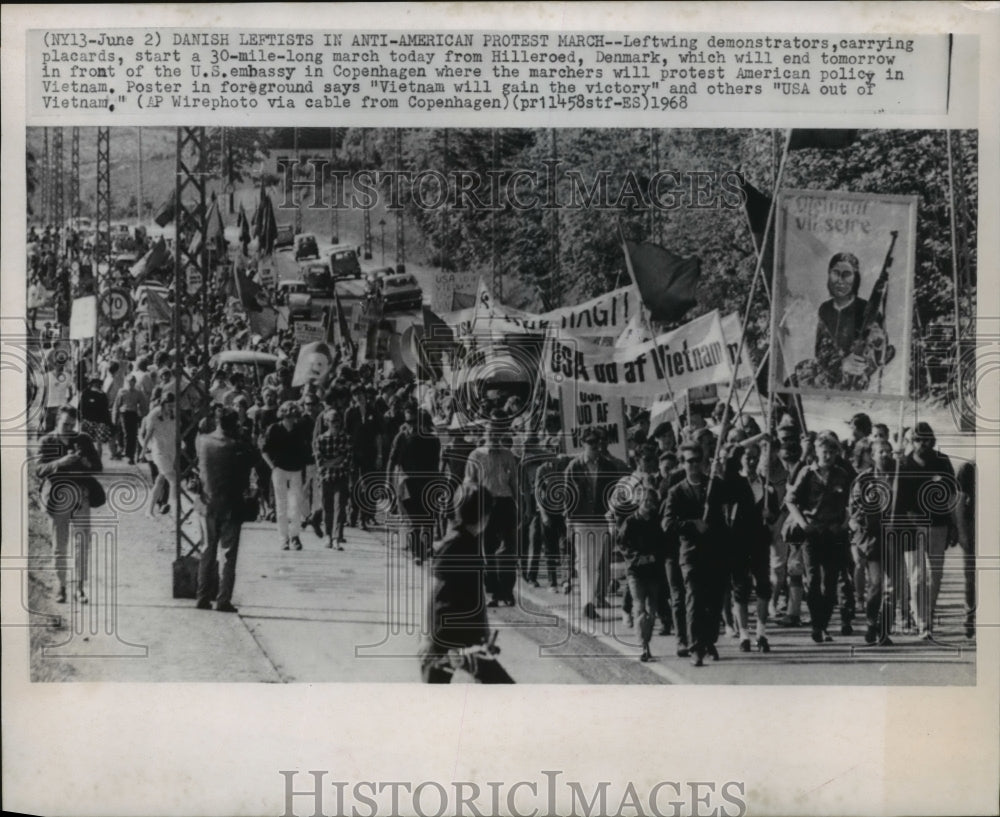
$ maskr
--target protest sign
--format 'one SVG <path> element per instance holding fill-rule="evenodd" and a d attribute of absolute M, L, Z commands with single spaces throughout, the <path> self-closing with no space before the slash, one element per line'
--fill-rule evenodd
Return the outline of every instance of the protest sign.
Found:
<path fill-rule="evenodd" d="M 612 394 L 601 394 L 594 392 L 581 392 L 568 399 L 563 399 L 561 403 L 563 428 L 566 435 L 567 451 L 583 451 L 582 435 L 588 430 L 593 429 L 602 430 L 607 436 L 609 454 L 627 462 L 626 423 L 622 399 Z"/>
<path fill-rule="evenodd" d="M 75 299 L 72 304 L 69 328 L 69 338 L 74 340 L 94 337 L 96 333 L 97 317 L 97 296 L 90 295 Z"/>
<path fill-rule="evenodd" d="M 613 390 L 620 397 L 652 399 L 666 393 L 677 393 L 685 389 L 710 383 L 724 382 L 732 373 L 718 311 L 713 311 L 653 340 L 629 349 L 599 347 L 578 338 L 567 338 L 554 330 L 549 333 L 542 359 L 545 378 L 575 389 L 579 392 L 598 391 L 602 393 Z"/>
<path fill-rule="evenodd" d="M 917 197 L 808 190 L 783 190 L 777 204 L 776 265 L 773 288 L 771 390 L 829 395 L 847 393 L 903 399 L 909 396 L 909 351 L 917 208 Z"/>
<path fill-rule="evenodd" d="M 325 340 L 325 328 L 322 321 L 296 321 L 294 324 L 294 336 L 297 343 L 306 344 Z"/>

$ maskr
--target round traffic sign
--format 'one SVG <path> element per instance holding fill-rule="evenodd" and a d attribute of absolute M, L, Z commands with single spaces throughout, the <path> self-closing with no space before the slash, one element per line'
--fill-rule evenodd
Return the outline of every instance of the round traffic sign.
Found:
<path fill-rule="evenodd" d="M 116 325 L 125 321 L 131 316 L 133 308 L 131 297 L 127 290 L 119 288 L 112 288 L 102 293 L 100 299 L 101 315 L 111 323 Z"/>

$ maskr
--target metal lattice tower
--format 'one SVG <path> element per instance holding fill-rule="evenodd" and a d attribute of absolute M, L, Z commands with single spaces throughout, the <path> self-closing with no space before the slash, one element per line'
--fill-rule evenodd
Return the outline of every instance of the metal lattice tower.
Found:
<path fill-rule="evenodd" d="M 490 214 L 491 254 L 491 274 L 493 295 L 498 301 L 502 301 L 503 293 L 502 276 L 499 255 L 498 226 L 498 214 L 494 208 Z M 491 133 L 491 164 L 494 171 L 499 170 L 499 142 L 497 128 L 492 128 Z"/>
<path fill-rule="evenodd" d="M 551 212 L 552 219 L 551 224 L 551 232 L 550 291 L 553 297 L 554 304 L 562 306 L 562 297 L 563 289 L 560 270 L 560 224 L 559 209 L 555 208 Z M 551 156 L 553 167 L 557 167 L 557 134 L 556 129 L 550 129 L 551 143 Z"/>
<path fill-rule="evenodd" d="M 292 173 L 293 180 L 299 178 L 302 172 L 301 167 L 301 160 L 299 148 L 299 129 L 294 127 L 294 148 L 293 152 L 294 156 L 294 161 Z M 294 223 L 294 231 L 296 235 L 302 232 L 302 201 L 300 196 L 296 204 Z M 295 193 L 295 189 L 293 186 L 292 191 L 293 198 Z"/>
<path fill-rule="evenodd" d="M 401 206 L 395 213 L 395 231 L 396 259 L 397 269 L 401 269 L 405 268 L 405 241 L 404 210 Z M 402 128 L 395 129 L 395 164 L 398 171 L 402 170 L 403 163 L 402 154 Z"/>
<path fill-rule="evenodd" d="M 337 191 L 334 190 L 332 199 L 331 214 L 331 240 L 334 245 L 339 244 L 339 212 L 338 205 L 340 198 Z M 330 167 L 333 168 L 335 163 L 336 158 L 335 143 L 336 129 L 330 128 Z"/>
<path fill-rule="evenodd" d="M 71 137 L 69 192 L 69 210 L 73 221 L 74 229 L 78 229 L 81 215 L 80 176 L 80 138 L 79 127 L 73 127 Z"/>
<path fill-rule="evenodd" d="M 137 126 L 137 158 L 138 162 L 137 173 L 137 221 L 140 226 L 144 224 L 145 217 L 144 198 L 144 174 L 143 159 L 142 128 Z"/>
<path fill-rule="evenodd" d="M 201 422 L 209 413 L 210 368 L 209 364 L 209 284 L 207 222 L 207 172 L 209 149 L 205 127 L 177 128 L 175 203 L 176 240 L 174 249 L 173 314 L 173 348 L 178 351 L 174 362 L 175 380 L 180 386 L 176 416 L 176 454 L 179 500 L 175 509 L 176 557 L 200 553 L 203 533 L 193 510 L 194 493 L 189 486 L 190 477 L 198 472 L 194 454 L 194 440 Z M 184 370 L 182 355 L 196 353 L 200 360 L 193 372 Z M 188 279 L 200 276 L 201 284 L 193 294 L 189 291 Z"/>
<path fill-rule="evenodd" d="M 363 255 L 365 260 L 370 260 L 372 257 L 372 238 L 370 208 L 365 207 L 363 211 Z M 363 162 L 367 162 L 367 129 L 362 129 L 362 156 Z"/>
<path fill-rule="evenodd" d="M 52 144 L 53 156 L 52 210 L 53 220 L 56 226 L 60 231 L 60 235 L 65 236 L 65 213 L 64 209 L 65 193 L 63 178 L 63 130 L 60 126 L 54 129 Z"/>
<path fill-rule="evenodd" d="M 41 164 L 40 180 L 41 200 L 40 212 L 44 224 L 50 224 L 50 213 L 49 200 L 50 192 L 49 187 L 50 183 L 49 164 L 49 129 L 46 127 L 42 129 L 43 133 L 43 150 Z"/>
<path fill-rule="evenodd" d="M 98 292 L 103 291 L 102 278 L 110 261 L 111 243 L 111 198 L 110 175 L 110 128 L 100 126 L 97 130 L 96 219 L 97 239 L 95 243 L 94 261 L 95 265 L 95 278 Z"/>

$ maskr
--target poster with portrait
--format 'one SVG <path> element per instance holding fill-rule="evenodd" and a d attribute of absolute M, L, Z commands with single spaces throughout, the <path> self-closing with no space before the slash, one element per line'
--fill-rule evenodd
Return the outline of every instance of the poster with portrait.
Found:
<path fill-rule="evenodd" d="M 772 323 L 770 388 L 784 392 L 907 399 L 909 392 L 909 345 L 911 329 L 917 197 L 831 191 L 783 190 L 778 200 Z"/>

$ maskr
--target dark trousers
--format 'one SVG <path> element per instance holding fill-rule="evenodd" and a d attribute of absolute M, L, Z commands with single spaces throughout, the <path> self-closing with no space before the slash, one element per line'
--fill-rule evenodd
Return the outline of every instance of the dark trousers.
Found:
<path fill-rule="evenodd" d="M 344 529 L 347 519 L 347 507 L 349 496 L 348 476 L 343 476 L 332 478 L 322 477 L 321 484 L 323 518 L 327 536 L 338 540 L 343 539 Z"/>
<path fill-rule="evenodd" d="M 714 547 L 706 543 L 693 543 L 682 540 L 679 550 L 679 565 L 683 580 L 686 622 L 690 648 L 701 654 L 717 642 L 723 595 L 723 577 L 725 572 L 719 563 L 719 555 Z"/>
<path fill-rule="evenodd" d="M 665 568 L 666 574 L 666 582 L 669 587 L 669 604 L 673 617 L 674 627 L 677 639 L 679 645 L 688 645 L 688 635 L 686 593 L 683 575 L 680 564 L 679 554 L 675 554 L 666 560 Z"/>
<path fill-rule="evenodd" d="M 219 587 L 216 599 L 219 603 L 231 602 L 235 581 L 235 573 L 241 527 L 241 523 L 231 517 L 231 511 L 227 509 L 223 512 L 209 511 L 202 518 L 204 537 L 204 546 L 200 557 L 197 598 L 199 602 L 209 602 L 212 589 Z M 218 552 L 220 548 L 226 553 L 220 582 L 218 572 Z"/>
<path fill-rule="evenodd" d="M 125 438 L 125 455 L 130 460 L 134 460 L 137 444 L 137 436 L 139 425 L 139 416 L 137 412 L 131 411 L 122 411 L 120 416 Z"/>
<path fill-rule="evenodd" d="M 758 599 L 770 601 L 772 593 L 770 578 L 770 551 L 768 542 L 747 545 L 737 542 L 734 546 L 731 577 L 733 602 L 737 604 L 749 604 L 752 590 Z"/>
<path fill-rule="evenodd" d="M 423 560 L 430 556 L 432 538 L 434 526 L 434 518 L 430 516 L 419 498 L 401 499 L 400 506 L 404 522 L 407 549 L 415 558 Z"/>
<path fill-rule="evenodd" d="M 663 575 L 657 586 L 656 613 L 666 634 L 673 630 L 672 594 L 665 566 Z M 623 613 L 627 614 L 633 612 L 633 593 L 631 587 L 631 582 L 628 582 L 624 590 L 621 608 Z"/>
<path fill-rule="evenodd" d="M 642 569 L 628 574 L 627 579 L 630 594 L 633 598 L 637 609 L 635 617 L 642 644 L 647 647 L 652 635 L 654 620 L 657 615 L 657 610 L 663 579 L 658 565 L 652 565 L 650 569 Z"/>
<path fill-rule="evenodd" d="M 529 544 L 530 552 L 525 570 L 526 578 L 537 580 L 540 563 L 544 555 L 545 568 L 549 584 L 555 587 L 558 583 L 558 572 L 561 556 L 561 542 L 565 536 L 565 527 L 562 519 L 549 516 L 544 521 L 540 512 L 536 512 L 532 518 L 529 530 Z"/>
<path fill-rule="evenodd" d="M 350 502 L 349 518 L 351 527 L 356 527 L 359 521 L 365 525 L 374 521 L 374 516 L 368 508 L 363 507 L 354 496 L 355 487 L 370 473 L 375 470 L 374 461 L 374 456 L 369 460 L 359 462 L 355 459 L 355 465 L 350 476 L 349 492 Z"/>
<path fill-rule="evenodd" d="M 976 615 L 976 561 L 975 546 L 974 541 L 967 544 L 961 544 L 963 560 L 964 576 L 964 622 L 966 626 L 974 626 Z"/>
<path fill-rule="evenodd" d="M 497 497 L 485 533 L 483 543 L 486 566 L 485 579 L 485 586 L 488 593 L 501 600 L 513 600 L 513 590 L 516 580 L 517 542 L 517 506 L 511 497 Z"/>
<path fill-rule="evenodd" d="M 827 630 L 837 600 L 838 580 L 844 567 L 844 556 L 845 544 L 842 531 L 838 528 L 820 528 L 807 531 L 802 549 L 805 577 L 806 600 L 810 613 L 813 632 Z"/>

